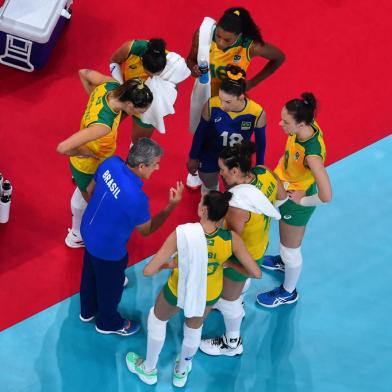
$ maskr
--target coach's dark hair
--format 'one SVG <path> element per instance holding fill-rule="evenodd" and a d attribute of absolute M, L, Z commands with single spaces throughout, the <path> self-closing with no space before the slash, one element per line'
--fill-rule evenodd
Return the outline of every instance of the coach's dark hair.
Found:
<path fill-rule="evenodd" d="M 229 202 L 232 196 L 232 193 L 227 191 L 223 193 L 215 190 L 211 190 L 206 194 L 204 196 L 202 204 L 207 207 L 207 216 L 209 220 L 216 222 L 221 220 L 226 214 L 228 210 L 229 206 Z"/>
<path fill-rule="evenodd" d="M 143 66 L 148 72 L 152 73 L 156 73 L 161 72 L 165 68 L 166 64 L 166 51 L 165 53 L 166 44 L 164 40 L 160 39 L 150 39 L 148 43 L 147 49 L 141 57 Z"/>
<path fill-rule="evenodd" d="M 113 91 L 113 96 L 117 99 L 122 102 L 130 101 L 137 108 L 146 108 L 152 103 L 153 99 L 153 95 L 149 87 L 145 85 L 141 79 L 129 79 Z"/>
<path fill-rule="evenodd" d="M 317 102 L 315 97 L 313 93 L 307 92 L 301 93 L 301 99 L 294 99 L 287 102 L 285 106 L 288 112 L 295 120 L 298 123 L 304 122 L 306 125 L 310 125 L 314 120 L 316 110 L 317 106 Z"/>
<path fill-rule="evenodd" d="M 219 89 L 228 94 L 238 97 L 246 93 L 246 80 L 245 82 L 246 73 L 243 69 L 235 65 L 231 65 L 226 66 L 226 74 Z"/>
<path fill-rule="evenodd" d="M 249 173 L 252 167 L 252 156 L 256 150 L 255 143 L 249 141 L 245 141 L 245 142 L 237 144 L 231 147 L 229 146 L 225 148 L 220 152 L 219 157 L 229 169 L 236 167 L 243 173 Z"/>
<path fill-rule="evenodd" d="M 234 7 L 226 10 L 223 15 L 219 20 L 217 25 L 225 31 L 238 35 L 241 33 L 243 34 L 244 38 L 249 38 L 258 42 L 264 45 L 264 42 L 259 29 L 255 23 L 247 10 L 241 7 Z"/>
<path fill-rule="evenodd" d="M 138 165 L 143 163 L 147 166 L 151 164 L 155 158 L 159 157 L 163 155 L 163 151 L 161 147 L 154 141 L 148 138 L 140 138 L 134 143 L 130 149 L 127 157 L 126 162 L 130 167 L 137 167 Z"/>

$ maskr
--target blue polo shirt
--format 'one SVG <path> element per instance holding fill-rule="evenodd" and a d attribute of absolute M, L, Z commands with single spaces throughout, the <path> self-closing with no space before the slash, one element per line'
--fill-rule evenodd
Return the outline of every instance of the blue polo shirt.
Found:
<path fill-rule="evenodd" d="M 90 254 L 100 259 L 119 261 L 127 255 L 127 243 L 135 227 L 150 220 L 149 204 L 147 197 L 141 188 L 143 184 L 140 178 L 135 175 L 119 157 L 114 156 L 105 160 L 98 168 L 94 177 L 96 184 L 93 194 L 84 214 L 81 225 L 81 232 L 86 248 Z"/>

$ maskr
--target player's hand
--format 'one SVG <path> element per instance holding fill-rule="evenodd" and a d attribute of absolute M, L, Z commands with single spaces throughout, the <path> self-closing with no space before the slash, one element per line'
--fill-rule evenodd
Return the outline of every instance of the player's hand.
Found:
<path fill-rule="evenodd" d="M 182 195 L 184 188 L 184 186 L 182 182 L 181 181 L 177 181 L 175 189 L 174 187 L 172 187 L 170 188 L 169 193 L 169 205 L 173 207 L 177 205 L 181 200 L 182 199 Z"/>
<path fill-rule="evenodd" d="M 201 74 L 200 70 L 198 66 L 198 64 L 196 64 L 192 67 L 191 71 L 191 75 L 196 78 L 200 76 Z"/>
<path fill-rule="evenodd" d="M 305 196 L 305 191 L 295 190 L 297 191 L 287 191 L 288 198 L 297 204 L 301 204 L 300 203 L 301 198 Z"/>
<path fill-rule="evenodd" d="M 199 167 L 199 160 L 191 159 L 190 158 L 187 162 L 187 168 L 190 174 L 195 175 Z"/>

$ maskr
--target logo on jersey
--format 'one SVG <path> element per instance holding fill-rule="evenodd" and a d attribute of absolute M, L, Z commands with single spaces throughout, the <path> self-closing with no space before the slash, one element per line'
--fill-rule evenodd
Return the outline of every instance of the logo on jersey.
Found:
<path fill-rule="evenodd" d="M 300 155 L 299 151 L 298 153 L 297 151 L 294 156 L 294 159 L 297 161 L 299 159 Z"/>
<path fill-rule="evenodd" d="M 252 125 L 252 122 L 244 121 L 242 121 L 241 126 L 241 130 L 245 131 L 246 130 L 250 130 Z"/>
<path fill-rule="evenodd" d="M 234 55 L 233 60 L 234 63 L 239 62 L 241 59 L 241 55 Z"/>
<path fill-rule="evenodd" d="M 218 117 L 214 119 L 215 124 L 216 123 L 221 121 L 222 119 L 222 117 Z"/>
<path fill-rule="evenodd" d="M 286 220 L 288 220 L 292 218 L 292 216 L 290 215 L 285 215 L 282 217 Z"/>
<path fill-rule="evenodd" d="M 214 244 L 214 240 L 212 239 L 208 239 L 207 242 L 208 247 L 209 246 L 213 246 Z"/>

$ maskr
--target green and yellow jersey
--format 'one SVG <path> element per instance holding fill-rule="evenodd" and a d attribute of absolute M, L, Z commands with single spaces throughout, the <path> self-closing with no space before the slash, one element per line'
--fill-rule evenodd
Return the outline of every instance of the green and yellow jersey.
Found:
<path fill-rule="evenodd" d="M 98 160 L 94 158 L 74 156 L 70 158 L 71 164 L 80 172 L 88 174 L 94 174 L 101 161 L 113 155 L 116 147 L 117 132 L 121 116 L 121 112 L 114 112 L 110 107 L 107 100 L 107 96 L 109 92 L 117 88 L 120 84 L 114 81 L 104 83 L 96 87 L 91 94 L 89 99 L 88 104 L 81 121 L 80 130 L 87 128 L 93 124 L 100 124 L 109 128 L 110 132 L 106 135 L 96 140 L 88 142 L 86 146 L 98 156 L 102 160 Z"/>
<path fill-rule="evenodd" d="M 219 228 L 210 234 L 205 234 L 208 250 L 207 288 L 207 294 L 206 298 L 207 302 L 214 300 L 220 296 L 223 286 L 223 264 L 232 254 L 232 235 L 230 230 Z M 178 268 L 174 268 L 167 284 L 170 290 L 174 296 L 177 296 L 178 276 Z"/>
<path fill-rule="evenodd" d="M 122 65 L 122 70 L 124 81 L 135 78 L 139 78 L 144 81 L 150 77 L 146 72 L 143 67 L 141 56 L 147 51 L 149 40 L 132 40 L 127 58 Z M 169 53 L 167 50 L 165 54 Z"/>
<path fill-rule="evenodd" d="M 215 41 L 215 31 L 211 42 L 210 51 L 210 58 L 211 90 L 211 96 L 217 96 L 219 93 L 219 89 L 222 81 L 226 74 L 225 67 L 230 64 L 232 64 L 240 67 L 246 71 L 251 61 L 249 50 L 253 42 L 251 39 L 240 36 L 236 42 L 231 46 L 223 50 L 218 48 Z"/>
<path fill-rule="evenodd" d="M 277 166 L 274 171 L 282 181 L 287 190 L 301 190 L 305 191 L 312 186 L 315 182 L 314 176 L 309 168 L 306 164 L 305 159 L 308 156 L 320 156 L 324 163 L 326 155 L 326 150 L 323 138 L 323 134 L 317 123 L 314 121 L 311 125 L 314 131 L 313 135 L 305 141 L 299 141 L 296 135 L 290 135 L 287 140 L 284 154 L 279 161 Z"/>
<path fill-rule="evenodd" d="M 242 232 L 240 236 L 244 242 L 248 251 L 254 260 L 260 260 L 263 256 L 269 243 L 269 231 L 271 218 L 266 216 L 263 214 L 257 214 L 249 211 L 249 219 L 245 224 Z M 275 202 L 278 188 L 278 184 L 276 179 L 270 170 L 263 166 L 256 166 L 251 170 L 255 177 L 251 183 L 253 185 L 260 190 L 260 192 L 264 194 L 273 205 Z"/>

